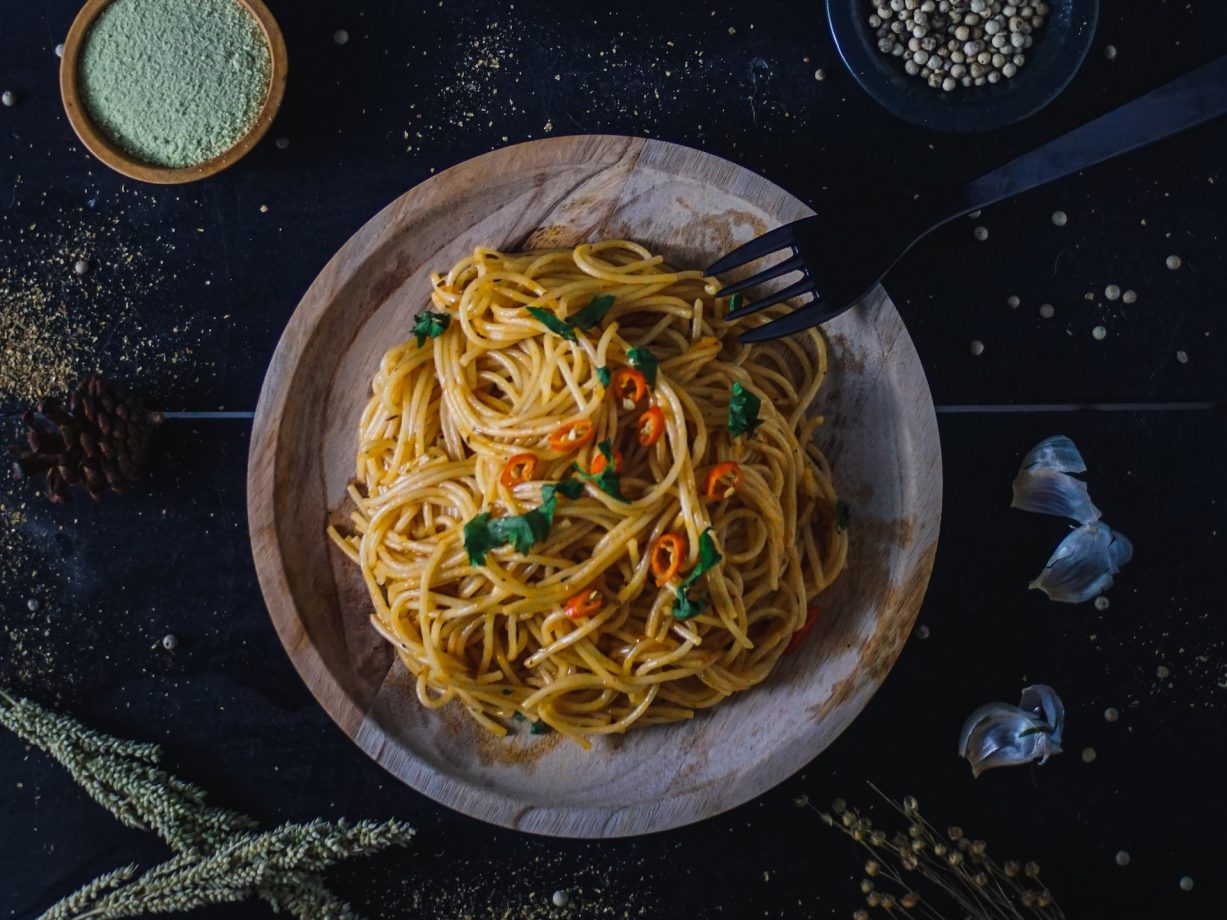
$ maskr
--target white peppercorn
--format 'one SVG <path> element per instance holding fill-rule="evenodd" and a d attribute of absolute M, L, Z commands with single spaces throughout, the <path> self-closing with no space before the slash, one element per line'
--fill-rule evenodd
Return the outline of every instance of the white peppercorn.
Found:
<path fill-rule="evenodd" d="M 1191 891 L 1194 887 L 1194 880 L 1188 875 L 1181 877 L 1178 884 L 1180 889 L 1185 892 Z"/>
<path fill-rule="evenodd" d="M 1121 289 L 1116 284 L 1110 284 L 1105 287 L 1104 294 L 1105 298 L 1110 301 L 1117 301 L 1121 296 Z"/>
<path fill-rule="evenodd" d="M 1180 269 L 1182 265 L 1182 260 L 1180 256 L 1172 254 L 1168 256 L 1165 261 L 1166 267 L 1170 270 L 1174 271 Z"/>
<path fill-rule="evenodd" d="M 1110 61 L 1115 60 L 1117 54 L 1117 50 L 1114 45 L 1109 44 L 1104 49 L 1104 57 Z"/>
<path fill-rule="evenodd" d="M 333 39 L 337 45 L 344 45 L 348 43 L 350 35 L 345 29 L 341 29 L 334 32 Z"/>
<path fill-rule="evenodd" d="M 1055 315 L 1055 310 L 1052 304 L 1044 303 L 1039 308 L 1039 314 L 1041 317 L 1046 319 L 1051 318 Z"/>
<path fill-rule="evenodd" d="M 79 276 L 83 276 L 89 272 L 91 268 L 91 263 L 85 259 L 80 259 L 75 262 L 73 268 L 74 273 Z"/>
<path fill-rule="evenodd" d="M 969 346 L 970 355 L 979 356 L 983 354 L 985 349 L 984 343 L 979 340 L 972 340 Z"/>
<path fill-rule="evenodd" d="M 1021 304 L 1021 299 L 1016 295 L 1010 295 L 1007 299 L 1007 305 L 1013 309 L 1017 309 Z"/>
<path fill-rule="evenodd" d="M 1055 226 L 1062 227 L 1067 224 L 1068 218 L 1064 211 L 1059 210 L 1054 212 L 1051 217 L 1051 221 Z"/>
<path fill-rule="evenodd" d="M 561 908 L 566 907 L 570 900 L 568 893 L 562 890 L 558 890 L 553 893 L 551 900 L 554 906 Z"/>
<path fill-rule="evenodd" d="M 1125 291 L 1122 296 L 1122 302 L 1126 304 L 1131 304 L 1136 302 L 1138 298 L 1137 292 L 1131 289 Z"/>
<path fill-rule="evenodd" d="M 978 241 L 984 241 L 988 239 L 989 233 L 988 229 L 983 226 L 978 226 L 974 228 L 973 233 L 974 238 Z"/>
<path fill-rule="evenodd" d="M 0 96 L 0 104 L 2 104 L 6 107 L 11 107 L 15 105 L 17 101 L 16 93 L 6 90 Z"/>
<path fill-rule="evenodd" d="M 1102 325 L 1098 325 L 1093 328 L 1092 333 L 1093 338 L 1098 341 L 1102 341 L 1106 338 L 1107 332 L 1106 328 Z"/>
<path fill-rule="evenodd" d="M 923 79 L 932 87 L 949 92 L 960 86 L 966 87 L 997 83 L 1003 78 L 1014 76 L 1027 60 L 1022 52 L 1033 45 L 1033 32 L 1043 26 L 1051 5 L 1044 3 L 1004 4 L 997 0 L 879 0 L 878 5 L 868 11 L 867 21 L 873 30 L 881 53 L 900 58 L 905 74 Z"/>

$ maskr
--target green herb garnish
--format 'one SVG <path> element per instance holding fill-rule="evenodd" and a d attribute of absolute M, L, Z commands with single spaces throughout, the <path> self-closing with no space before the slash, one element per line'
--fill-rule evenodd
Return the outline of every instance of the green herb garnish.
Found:
<path fill-rule="evenodd" d="M 850 522 L 851 510 L 849 505 L 841 499 L 838 499 L 835 508 L 835 519 L 837 531 L 842 532 L 847 530 Z"/>
<path fill-rule="evenodd" d="M 548 330 L 571 342 L 578 341 L 573 327 L 546 308 L 530 306 L 526 309 L 536 319 L 546 326 Z"/>
<path fill-rule="evenodd" d="M 615 301 L 615 296 L 611 294 L 601 294 L 594 297 L 587 306 L 567 318 L 566 322 L 570 325 L 581 330 L 588 330 L 600 322 L 613 305 Z"/>
<path fill-rule="evenodd" d="M 598 447 L 606 461 L 605 467 L 597 474 L 586 473 L 577 464 L 573 465 L 576 475 L 585 481 L 590 482 L 599 489 L 617 500 L 624 502 L 628 501 L 621 492 L 620 485 L 620 474 L 616 472 L 612 445 L 610 441 L 606 440 L 599 443 Z"/>
<path fill-rule="evenodd" d="M 422 347 L 428 338 L 437 338 L 449 327 L 451 316 L 446 313 L 437 313 L 427 310 L 417 314 L 412 331 L 418 347 Z"/>
<path fill-rule="evenodd" d="M 675 602 L 672 613 L 675 618 L 681 620 L 689 619 L 701 613 L 707 606 L 707 601 L 703 598 L 691 599 L 686 590 L 692 585 L 705 573 L 721 562 L 723 557 L 717 550 L 709 528 L 699 537 L 699 560 L 693 569 L 675 590 Z"/>
<path fill-rule="evenodd" d="M 675 602 L 671 612 L 674 618 L 680 620 L 687 620 L 701 613 L 707 607 L 707 601 L 701 598 L 692 600 L 687 594 L 684 588 L 678 587 L 675 592 Z"/>
<path fill-rule="evenodd" d="M 558 494 L 570 499 L 578 498 L 584 488 L 580 480 L 570 479 L 564 481 L 546 483 L 541 488 L 542 505 L 524 514 L 495 518 L 488 512 L 479 513 L 463 526 L 464 544 L 471 565 L 484 565 L 486 554 L 509 543 L 519 553 L 526 554 L 549 534 L 557 508 Z"/>
<path fill-rule="evenodd" d="M 608 388 L 611 381 L 611 375 L 608 368 L 603 366 L 596 368 L 596 375 L 602 386 Z"/>
<path fill-rule="evenodd" d="M 541 495 L 544 503 L 549 503 L 557 493 L 569 499 L 575 500 L 583 493 L 583 483 L 578 479 L 568 479 L 559 482 L 547 483 L 542 487 Z"/>
<path fill-rule="evenodd" d="M 651 387 L 655 387 L 658 369 L 658 361 L 654 354 L 646 348 L 635 347 L 628 350 L 627 354 L 633 366 L 642 372 L 647 383 Z"/>
<path fill-rule="evenodd" d="M 527 721 L 525 716 L 518 710 L 513 713 L 514 720 L 520 722 Z"/>
<path fill-rule="evenodd" d="M 699 537 L 699 559 L 694 568 L 681 583 L 681 587 L 685 589 L 694 583 L 706 572 L 721 562 L 723 558 L 716 547 L 709 528 Z"/>
<path fill-rule="evenodd" d="M 733 382 L 731 389 L 731 394 L 729 403 L 727 427 L 733 437 L 753 434 L 762 421 L 759 417 L 761 406 L 760 398 L 745 388 L 738 382 Z"/>
<path fill-rule="evenodd" d="M 741 292 L 735 292 L 728 297 L 728 311 L 730 313 L 739 308 L 742 297 Z"/>
<path fill-rule="evenodd" d="M 542 720 L 538 720 L 530 723 L 530 734 L 537 735 L 543 735 L 550 732 L 550 726 Z"/>

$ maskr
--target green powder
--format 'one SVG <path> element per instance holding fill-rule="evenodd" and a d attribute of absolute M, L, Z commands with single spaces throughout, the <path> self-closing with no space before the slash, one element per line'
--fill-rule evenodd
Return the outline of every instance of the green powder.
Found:
<path fill-rule="evenodd" d="M 114 143 L 133 156 L 152 165 L 178 168 L 201 164 L 231 148 L 256 120 L 270 87 L 271 55 L 258 23 L 237 0 L 114 0 L 96 19 L 86 39 L 80 60 L 79 87 L 94 124 Z"/>

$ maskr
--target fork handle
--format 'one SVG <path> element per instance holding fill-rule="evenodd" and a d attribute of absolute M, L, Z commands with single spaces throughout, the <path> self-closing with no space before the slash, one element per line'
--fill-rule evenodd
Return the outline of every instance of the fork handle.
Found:
<path fill-rule="evenodd" d="M 952 212 L 945 219 L 956 217 L 1074 173 L 1105 160 L 1118 156 L 1200 124 L 1227 112 L 1227 56 L 1222 56 L 1163 86 L 1043 145 L 968 184 L 955 193 Z"/>

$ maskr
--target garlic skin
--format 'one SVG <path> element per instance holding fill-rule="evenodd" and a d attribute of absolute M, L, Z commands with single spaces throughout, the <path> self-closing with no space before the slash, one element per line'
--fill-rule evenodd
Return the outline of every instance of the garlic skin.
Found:
<path fill-rule="evenodd" d="M 1037 468 L 1021 471 L 1014 481 L 1011 507 L 1026 511 L 1068 518 L 1084 525 L 1100 519 L 1101 513 L 1091 500 L 1085 483 L 1059 470 L 1047 468 Z"/>
<path fill-rule="evenodd" d="M 1106 523 L 1095 521 L 1072 530 L 1058 546 L 1037 578 L 1030 583 L 1028 587 L 1043 591 L 1051 600 L 1064 603 L 1082 603 L 1103 593 L 1113 585 L 1114 577 L 1133 556 L 1133 545 L 1124 535 L 1114 531 Z"/>
<path fill-rule="evenodd" d="M 976 709 L 964 723 L 959 740 L 958 754 L 969 761 L 975 778 L 987 770 L 999 767 L 1021 765 L 1038 760 L 1041 765 L 1051 756 L 1062 752 L 1060 745 L 1064 719 L 1064 707 L 1059 697 L 1050 686 L 1039 684 L 1023 689 L 1019 707 L 1003 703 L 991 703 Z"/>
<path fill-rule="evenodd" d="M 1021 464 L 1019 472 L 1034 469 L 1045 469 L 1065 473 L 1086 473 L 1087 467 L 1080 453 L 1070 438 L 1062 435 L 1050 437 L 1040 442 L 1029 451 Z"/>
<path fill-rule="evenodd" d="M 1011 508 L 1068 518 L 1081 525 L 1067 535 L 1052 554 L 1039 576 L 1028 586 L 1043 591 L 1051 600 L 1064 603 L 1083 603 L 1111 588 L 1115 576 L 1132 557 L 1133 549 L 1129 540 L 1103 523 L 1101 513 L 1091 500 L 1085 483 L 1068 474 L 1086 472 L 1085 461 L 1071 439 L 1065 436 L 1054 436 L 1039 442 L 1025 456 L 1014 482 Z"/>

